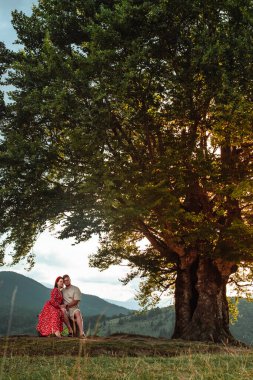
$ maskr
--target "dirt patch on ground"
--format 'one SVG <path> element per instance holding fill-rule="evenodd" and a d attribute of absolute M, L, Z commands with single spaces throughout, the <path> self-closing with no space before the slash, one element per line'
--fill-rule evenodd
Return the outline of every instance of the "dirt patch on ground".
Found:
<path fill-rule="evenodd" d="M 231 353 L 231 354 L 248 352 L 249 349 L 242 347 L 237 347 L 218 344 L 194 342 L 189 342 L 178 340 L 159 339 L 145 336 L 122 334 L 116 334 L 106 338 L 96 337 L 89 337 L 84 340 L 76 338 L 65 338 L 59 339 L 55 337 L 45 338 L 34 336 L 18 336 L 4 337 L 0 338 L 0 356 L 36 356 L 40 355 L 45 356 L 71 355 L 76 356 L 99 356 L 103 355 L 121 357 L 130 356 L 134 357 L 147 356 L 163 356 L 168 357 L 198 353 Z"/>

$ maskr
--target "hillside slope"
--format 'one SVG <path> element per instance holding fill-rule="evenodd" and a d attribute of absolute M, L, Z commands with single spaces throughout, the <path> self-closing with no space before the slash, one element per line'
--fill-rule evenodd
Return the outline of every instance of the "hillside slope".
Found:
<path fill-rule="evenodd" d="M 158 338 L 162 337 L 171 338 L 174 328 L 175 318 L 174 307 L 170 306 L 165 308 L 157 308 L 144 313 L 134 313 L 130 315 L 113 318 L 109 320 L 103 320 L 99 323 L 98 334 L 102 336 L 106 336 L 112 334 L 119 333 L 138 334 L 150 336 Z M 248 302 L 244 299 L 241 299 L 239 303 L 239 314 L 236 323 L 230 325 L 231 332 L 236 339 L 248 344 L 253 345 L 253 302 Z"/>

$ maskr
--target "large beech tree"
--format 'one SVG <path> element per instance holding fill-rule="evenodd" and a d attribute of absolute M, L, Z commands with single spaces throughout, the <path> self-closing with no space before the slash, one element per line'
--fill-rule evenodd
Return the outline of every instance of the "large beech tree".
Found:
<path fill-rule="evenodd" d="M 138 275 L 144 279 L 141 288 L 144 297 L 156 290 L 175 288 L 176 325 L 173 337 L 194 340 L 233 341 L 230 331 L 226 287 L 231 278 L 240 282 L 242 272 L 251 278 L 252 252 L 252 157 L 253 140 L 252 13 L 253 9 L 251 0 L 165 0 L 151 1 L 129 0 L 40 0 L 30 17 L 14 11 L 13 23 L 23 48 L 13 57 L 7 82 L 15 87 L 1 129 L 1 212 L 2 258 L 7 247 L 11 244 L 14 263 L 27 256 L 31 266 L 34 262 L 31 250 L 37 235 L 51 224 L 62 223 L 60 238 L 74 237 L 78 243 L 88 239 L 94 234 L 99 234 L 101 243 L 97 254 L 91 258 L 92 264 L 102 269 L 127 261 L 132 268 L 126 281 Z M 149 243 L 142 249 L 138 244 L 145 237 Z"/>

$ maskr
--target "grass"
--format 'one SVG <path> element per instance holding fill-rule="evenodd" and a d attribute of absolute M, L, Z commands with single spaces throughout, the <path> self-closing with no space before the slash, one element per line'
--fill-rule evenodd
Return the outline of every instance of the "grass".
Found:
<path fill-rule="evenodd" d="M 236 380 L 240 379 L 249 380 L 253 379 L 253 354 L 247 355 L 231 356 L 227 354 L 223 355 L 198 354 L 193 356 L 182 356 L 170 358 L 158 357 L 122 358 L 102 356 L 98 357 L 71 357 L 67 356 L 49 357 L 23 357 L 7 358 L 4 363 L 1 380 L 32 379 L 30 380 L 49 379 L 60 380 L 65 379 L 110 380 L 123 379 L 134 380 L 150 380 L 154 379 L 179 380 L 212 380 L 216 379 L 223 380 Z"/>
<path fill-rule="evenodd" d="M 235 380 L 240 379 L 249 380 L 253 379 L 253 350 L 245 347 L 236 347 L 213 344 L 150 338 L 140 336 L 122 335 L 118 335 L 107 338 L 91 338 L 86 341 L 69 338 L 60 339 L 54 338 L 20 337 L 0 338 L 0 380 L 44 379 L 89 380 L 119 380 L 150 380 L 154 379 L 179 380 Z"/>
<path fill-rule="evenodd" d="M 66 353 L 70 356 L 99 356 L 104 355 L 122 357 L 128 356 L 132 357 L 149 356 L 154 356 L 169 357 L 187 354 L 208 353 L 220 353 L 241 354 L 248 353 L 249 349 L 242 347 L 227 346 L 219 344 L 196 342 L 191 342 L 179 340 L 170 340 L 162 338 L 155 338 L 143 336 L 115 334 L 109 337 L 103 338 L 100 337 L 90 338 L 84 341 L 77 338 L 64 338 L 60 339 L 54 338 L 24 337 L 18 337 L 0 338 L 0 356 L 12 357 L 13 356 L 50 356 L 65 355 Z"/>

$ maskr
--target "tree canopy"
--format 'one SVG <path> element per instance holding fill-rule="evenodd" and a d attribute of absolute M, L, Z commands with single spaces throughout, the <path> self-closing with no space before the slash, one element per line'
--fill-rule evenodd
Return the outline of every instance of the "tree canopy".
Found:
<path fill-rule="evenodd" d="M 40 1 L 30 16 L 14 11 L 13 23 L 18 35 L 18 40 L 24 47 L 13 57 L 8 82 L 15 87 L 1 127 L 1 232 L 3 237 L 2 252 L 12 243 L 14 263 L 26 256 L 33 263 L 31 248 L 38 234 L 51 224 L 62 223 L 60 238 L 74 237 L 77 243 L 88 239 L 94 234 L 100 235 L 100 248 L 91 260 L 92 264 L 102 269 L 127 260 L 132 270 L 128 279 L 138 275 L 143 277 L 142 291 L 145 296 L 154 290 L 168 289 L 175 281 L 179 269 L 202 258 L 208 259 L 221 269 L 224 263 L 231 263 L 230 274 L 237 271 L 238 266 L 252 267 L 252 157 L 253 139 L 252 128 L 253 112 L 252 49 L 252 3 L 248 0 L 192 1 L 167 0 L 151 1 L 129 0 L 106 1 L 56 0 Z M 137 246 L 144 236 L 149 242 L 144 249 Z"/>

